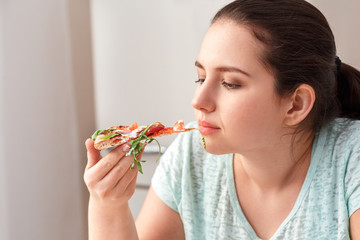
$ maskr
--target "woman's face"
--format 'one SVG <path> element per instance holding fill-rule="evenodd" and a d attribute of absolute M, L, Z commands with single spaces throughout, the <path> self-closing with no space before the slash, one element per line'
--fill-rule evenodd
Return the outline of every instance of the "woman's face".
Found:
<path fill-rule="evenodd" d="M 264 49 L 264 45 L 255 38 L 249 28 L 229 21 L 221 21 L 213 24 L 205 36 L 195 65 L 197 69 L 199 82 L 192 103 L 199 126 L 199 130 L 205 138 L 207 151 L 214 154 L 241 153 L 268 149 L 279 143 L 281 137 L 284 133 L 283 119 L 286 112 L 284 103 L 276 94 L 274 88 L 274 76 L 264 66 L 259 59 Z"/>

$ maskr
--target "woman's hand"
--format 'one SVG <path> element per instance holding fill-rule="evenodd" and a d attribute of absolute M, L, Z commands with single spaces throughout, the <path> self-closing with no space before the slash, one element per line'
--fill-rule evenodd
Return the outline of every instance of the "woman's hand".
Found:
<path fill-rule="evenodd" d="M 101 158 L 100 151 L 95 149 L 93 140 L 87 139 L 85 144 L 87 149 L 87 156 L 88 160 L 84 175 L 84 180 L 90 193 L 90 199 L 98 204 L 110 207 L 121 207 L 127 205 L 129 200 L 135 191 L 136 179 L 138 170 L 136 165 L 132 170 L 130 167 L 133 161 L 133 156 L 126 156 L 130 146 L 128 144 L 124 144 L 114 149 L 105 156 Z"/>
<path fill-rule="evenodd" d="M 84 175 L 84 180 L 90 193 L 89 208 L 88 216 L 89 220 L 89 240 L 100 240 L 105 239 L 109 240 L 116 239 L 138 239 L 135 223 L 130 210 L 128 202 L 135 190 L 138 169 L 136 165 L 133 169 L 130 169 L 133 160 L 133 156 L 125 156 L 129 149 L 129 144 L 124 144 L 114 149 L 105 156 L 101 157 L 100 152 L 94 148 L 94 144 L 93 140 L 89 139 L 85 142 L 87 150 L 87 156 L 88 160 Z"/>

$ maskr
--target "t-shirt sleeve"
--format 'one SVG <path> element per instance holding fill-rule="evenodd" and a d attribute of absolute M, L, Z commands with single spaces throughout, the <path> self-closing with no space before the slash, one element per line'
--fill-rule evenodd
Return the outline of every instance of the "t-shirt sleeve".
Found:
<path fill-rule="evenodd" d="M 360 121 L 356 121 L 358 124 L 353 125 L 351 137 L 350 135 L 349 140 L 349 146 L 348 163 L 346 169 L 345 180 L 346 192 L 345 192 L 348 205 L 349 216 L 351 216 L 354 212 L 360 208 Z"/>

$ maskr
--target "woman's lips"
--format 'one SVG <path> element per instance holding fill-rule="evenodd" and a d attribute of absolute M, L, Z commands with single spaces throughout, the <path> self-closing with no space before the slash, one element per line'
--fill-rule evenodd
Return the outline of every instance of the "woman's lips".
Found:
<path fill-rule="evenodd" d="M 220 128 L 206 121 L 198 121 L 199 129 L 200 133 L 204 135 L 208 135 L 213 133 L 219 130 Z"/>

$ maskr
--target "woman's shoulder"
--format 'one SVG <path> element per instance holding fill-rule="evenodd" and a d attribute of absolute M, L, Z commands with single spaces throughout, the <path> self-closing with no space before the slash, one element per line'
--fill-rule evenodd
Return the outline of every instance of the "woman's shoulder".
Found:
<path fill-rule="evenodd" d="M 334 120 L 332 124 L 329 125 L 328 130 L 331 134 L 329 139 L 333 144 L 328 154 L 332 156 L 333 162 L 339 169 L 337 179 L 343 179 L 345 199 L 347 204 L 348 216 L 351 216 L 360 206 L 360 157 L 360 121 L 343 118 L 339 118 Z"/>
<path fill-rule="evenodd" d="M 338 217 L 350 216 L 352 212 L 359 208 L 360 204 L 360 179 L 359 175 L 360 169 L 360 121 L 343 118 L 337 118 L 322 127 L 314 141 L 314 146 L 311 163 L 308 174 L 310 190 L 307 195 L 311 205 L 317 204 L 319 211 L 328 211 L 332 209 L 330 212 L 337 212 Z M 342 196 L 339 201 L 333 202 L 334 196 Z M 332 226 L 337 227 L 338 222 L 331 221 Z M 321 194 L 318 193 L 321 188 Z"/>
<path fill-rule="evenodd" d="M 327 138 L 327 142 L 333 142 L 334 144 L 342 142 L 343 143 L 345 142 L 349 144 L 350 143 L 354 143 L 350 145 L 352 145 L 358 143 L 360 143 L 360 120 L 354 120 L 346 118 L 337 118 L 330 122 L 321 129 L 320 134 L 322 133 L 322 136 Z"/>
<path fill-rule="evenodd" d="M 358 165 L 360 158 L 360 121 L 343 118 L 337 118 L 322 127 L 320 131 L 318 131 L 314 141 L 312 156 L 312 161 L 314 161 L 314 166 L 321 165 L 317 171 L 326 173 L 325 176 L 330 172 L 338 172 L 340 178 L 344 178 L 347 168 Z"/>
<path fill-rule="evenodd" d="M 336 172 L 339 174 L 338 178 L 348 177 L 352 175 L 359 175 L 360 169 L 360 121 L 343 118 L 337 118 L 325 126 L 320 130 L 316 146 L 315 144 L 314 158 L 317 158 L 322 166 L 320 169 L 326 172 L 326 169 L 331 170 L 332 173 Z"/>

